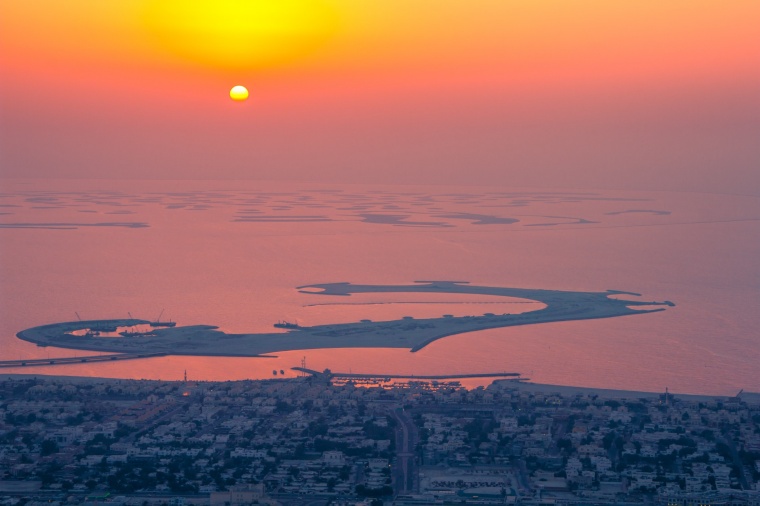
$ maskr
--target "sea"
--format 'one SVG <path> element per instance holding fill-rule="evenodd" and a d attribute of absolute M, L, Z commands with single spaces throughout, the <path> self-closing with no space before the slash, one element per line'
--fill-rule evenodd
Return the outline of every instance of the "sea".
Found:
<path fill-rule="evenodd" d="M 584 387 L 722 395 L 760 389 L 760 196 L 692 192 L 425 185 L 416 186 L 244 181 L 1 180 L 0 185 L 0 361 L 96 355 L 89 351 L 36 346 L 15 337 L 22 329 L 55 322 L 133 317 L 189 325 L 213 325 L 232 333 L 272 332 L 274 323 L 286 321 L 303 325 L 436 317 L 446 314 L 459 316 L 539 310 L 543 304 L 527 300 L 459 294 L 366 293 L 345 297 L 303 293 L 297 287 L 321 283 L 412 284 L 421 280 L 465 281 L 475 285 L 594 292 L 613 290 L 640 293 L 640 300 L 674 302 L 665 311 L 604 319 L 537 324 L 465 333 L 437 340 L 417 352 L 392 348 L 354 349 L 347 337 L 346 348 L 282 352 L 266 358 L 172 356 L 125 361 L 0 369 L 0 373 L 171 380 L 212 381 L 284 378 L 300 375 L 292 367 L 355 373 L 425 375 L 516 372 L 533 382 Z M 466 387 L 488 384 L 481 379 L 463 381 Z"/>

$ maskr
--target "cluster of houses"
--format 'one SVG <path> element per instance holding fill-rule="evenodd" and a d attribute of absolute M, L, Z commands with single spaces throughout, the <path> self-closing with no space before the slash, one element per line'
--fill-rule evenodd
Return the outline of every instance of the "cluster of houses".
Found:
<path fill-rule="evenodd" d="M 466 397 L 454 403 L 417 403 L 415 419 L 420 430 L 421 495 L 438 499 L 478 495 L 482 502 L 485 496 L 502 497 L 491 501 L 581 501 L 608 504 L 624 501 L 652 501 L 656 498 L 677 505 L 677 500 L 714 496 L 719 493 L 744 497 L 738 504 L 760 504 L 760 404 L 755 397 L 745 402 L 742 398 L 717 398 L 626 393 L 620 397 L 583 390 L 548 393 L 510 382 L 497 382 L 488 388 L 459 392 Z"/>
<path fill-rule="evenodd" d="M 720 398 L 566 390 L 557 392 L 513 381 L 502 381 L 468 390 L 455 383 L 416 382 L 360 385 L 350 382 L 334 383 L 317 377 L 263 381 L 217 382 L 177 382 L 9 377 L 0 381 L 0 505 L 82 503 L 101 496 L 101 501 L 141 504 L 181 499 L 182 504 L 297 504 L 308 499 L 337 504 L 483 504 L 760 504 L 760 404 L 753 398 Z M 414 457 L 411 461 L 413 481 L 399 485 L 397 452 L 402 437 L 395 410 L 402 410 L 413 423 Z"/>
<path fill-rule="evenodd" d="M 357 487 L 367 495 L 390 490 L 390 469 L 394 432 L 384 411 L 370 410 L 362 403 L 327 386 L 306 381 L 286 381 L 215 383 L 167 383 L 147 381 L 108 381 L 57 382 L 41 380 L 7 380 L 0 383 L 0 497 L 3 484 L 36 483 L 38 492 L 60 492 L 57 498 L 108 491 L 111 495 L 149 492 L 188 494 L 226 493 L 239 487 L 259 483 L 267 494 L 326 495 L 356 495 Z"/>

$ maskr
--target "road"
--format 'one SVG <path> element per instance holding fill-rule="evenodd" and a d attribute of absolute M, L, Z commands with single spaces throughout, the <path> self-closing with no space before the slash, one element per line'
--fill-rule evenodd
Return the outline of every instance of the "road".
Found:
<path fill-rule="evenodd" d="M 751 489 L 744 473 L 743 465 L 738 453 L 732 437 L 723 437 L 719 439 L 728 447 L 731 454 L 734 467 L 738 473 L 738 479 L 741 486 L 743 490 L 749 490 Z"/>
<path fill-rule="evenodd" d="M 415 459 L 415 449 L 418 438 L 417 430 L 409 414 L 402 408 L 397 408 L 392 411 L 392 415 L 398 423 L 398 427 L 396 435 L 396 460 L 394 468 L 394 491 L 396 495 L 415 492 L 418 484 L 417 473 L 417 467 Z"/>
<path fill-rule="evenodd" d="M 72 364 L 121 360 L 139 359 L 166 356 L 166 353 L 120 353 L 116 354 L 101 355 L 78 357 L 64 357 L 40 359 L 0 360 L 0 368 L 32 367 L 37 366 L 50 366 Z"/>

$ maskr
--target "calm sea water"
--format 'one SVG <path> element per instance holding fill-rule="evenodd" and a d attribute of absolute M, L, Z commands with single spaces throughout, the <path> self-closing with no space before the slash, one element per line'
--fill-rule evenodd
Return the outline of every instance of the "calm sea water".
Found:
<path fill-rule="evenodd" d="M 0 370 L 6 372 L 177 380 L 186 372 L 191 379 L 224 380 L 277 377 L 305 359 L 309 368 L 346 372 L 428 374 L 517 371 L 537 382 L 597 387 L 732 395 L 742 388 L 760 392 L 760 197 L 689 193 L 482 187 L 325 185 L 292 183 L 177 181 L 6 181 L 0 182 L 0 359 L 86 355 L 92 352 L 37 347 L 14 338 L 18 330 L 47 323 L 85 319 L 137 317 L 154 319 L 160 313 L 182 325 L 211 323 L 231 332 L 269 331 L 278 320 L 297 321 L 303 325 L 383 319 L 529 311 L 542 307 L 529 301 L 449 294 L 365 294 L 348 298 L 302 294 L 295 287 L 310 284 L 348 281 L 361 284 L 407 284 L 419 280 L 461 280 L 483 285 L 587 291 L 621 290 L 641 293 L 644 300 L 671 300 L 677 305 L 662 312 L 608 319 L 523 326 L 458 335 L 436 341 L 419 352 L 384 349 L 345 349 L 279 353 L 277 358 L 166 357 L 140 361 Z"/>

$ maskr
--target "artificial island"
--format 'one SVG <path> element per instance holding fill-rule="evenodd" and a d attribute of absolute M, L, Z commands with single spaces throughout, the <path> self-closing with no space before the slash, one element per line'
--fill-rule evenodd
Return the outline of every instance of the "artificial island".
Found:
<path fill-rule="evenodd" d="M 282 333 L 260 333 L 228 334 L 211 325 L 200 325 L 151 328 L 150 332 L 129 332 L 130 328 L 140 325 L 150 325 L 150 321 L 133 318 L 55 323 L 26 329 L 17 334 L 18 338 L 43 346 L 135 355 L 137 359 L 147 354 L 176 355 L 261 357 L 272 353 L 296 350 L 332 348 L 406 348 L 414 353 L 436 340 L 452 335 L 488 329 L 531 324 L 615 317 L 663 311 L 665 306 L 675 306 L 671 301 L 657 302 L 619 299 L 610 296 L 641 296 L 635 293 L 613 290 L 590 292 L 479 286 L 460 281 L 419 281 L 409 285 L 359 285 L 348 283 L 332 283 L 301 286 L 297 289 L 303 293 L 346 297 L 358 293 L 448 293 L 499 296 L 532 300 L 544 303 L 545 308 L 527 313 L 455 317 L 447 315 L 437 318 L 416 319 L 408 316 L 398 320 L 376 322 L 365 320 L 360 322 L 310 326 L 283 323 L 276 325 L 289 331 Z M 115 332 L 124 328 L 118 337 L 103 337 L 101 331 Z"/>

